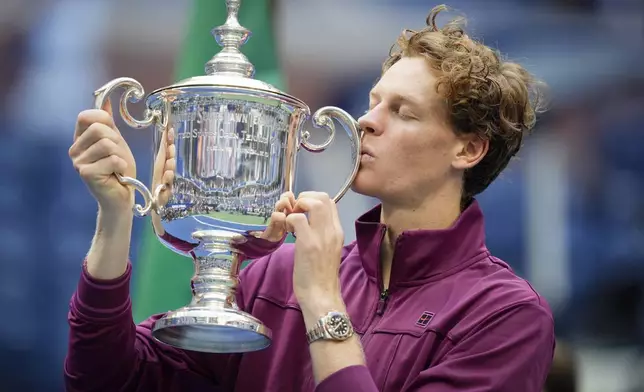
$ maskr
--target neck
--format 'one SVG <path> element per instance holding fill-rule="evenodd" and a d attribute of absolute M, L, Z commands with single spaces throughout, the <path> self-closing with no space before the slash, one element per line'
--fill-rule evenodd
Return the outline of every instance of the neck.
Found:
<path fill-rule="evenodd" d="M 387 226 L 388 238 L 395 240 L 402 232 L 410 230 L 434 230 L 445 229 L 451 226 L 458 218 L 461 212 L 460 197 L 439 197 L 426 199 L 420 204 L 412 207 L 406 206 L 394 205 L 382 202 L 381 215 L 381 222 Z"/>
<path fill-rule="evenodd" d="M 447 193 L 428 198 L 413 206 L 382 202 L 380 222 L 387 226 L 387 235 L 384 239 L 380 251 L 381 264 L 384 289 L 388 288 L 393 258 L 395 242 L 399 235 L 405 231 L 412 230 L 436 230 L 449 228 L 457 219 L 461 213 L 460 192 L 456 196 L 452 193 Z"/>

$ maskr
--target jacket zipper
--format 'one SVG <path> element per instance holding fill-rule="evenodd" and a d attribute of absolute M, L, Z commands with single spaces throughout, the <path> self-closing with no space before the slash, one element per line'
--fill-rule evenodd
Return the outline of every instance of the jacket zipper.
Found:
<path fill-rule="evenodd" d="M 379 286 L 380 292 L 378 303 L 376 309 L 376 315 L 381 316 L 384 314 L 387 304 L 389 297 L 389 288 L 384 286 L 384 280 L 382 276 L 382 268 L 379 260 L 378 277 L 377 282 Z M 378 245 L 380 248 L 385 237 L 387 230 L 385 226 L 381 231 L 381 237 Z"/>
<path fill-rule="evenodd" d="M 371 319 L 366 331 L 362 337 L 361 342 L 364 349 L 368 344 L 370 339 L 373 331 L 377 323 L 377 319 L 383 316 L 388 302 L 389 296 L 389 290 L 384 287 L 381 268 L 379 268 L 377 283 L 378 283 L 380 291 L 375 313 Z M 381 237 L 379 242 L 376 246 L 380 247 L 386 233 L 386 228 L 381 229 Z"/>
<path fill-rule="evenodd" d="M 381 317 L 384 313 L 388 301 L 389 295 L 389 290 L 387 289 L 383 289 L 380 294 L 379 300 L 377 305 L 376 314 Z"/>

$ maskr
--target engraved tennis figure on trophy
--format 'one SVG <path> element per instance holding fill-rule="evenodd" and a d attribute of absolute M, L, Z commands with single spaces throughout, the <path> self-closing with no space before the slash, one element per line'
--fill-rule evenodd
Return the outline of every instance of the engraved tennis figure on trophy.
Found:
<path fill-rule="evenodd" d="M 145 98 L 146 108 L 143 120 L 134 119 L 128 112 L 127 103 L 142 100 L 145 94 L 140 83 L 130 78 L 115 78 L 95 92 L 95 107 L 100 109 L 112 92 L 121 88 L 125 90 L 120 99 L 120 113 L 125 122 L 133 128 L 153 127 L 155 158 L 170 129 L 174 132 L 176 171 L 171 189 L 153 182 L 154 188 L 151 192 L 141 181 L 116 174 L 122 184 L 134 187 L 143 196 L 145 203 L 134 207 L 135 214 L 141 217 L 149 214 L 159 240 L 170 249 L 193 259 L 195 272 L 191 282 L 193 297 L 189 305 L 168 313 L 154 324 L 153 335 L 158 341 L 187 350 L 221 353 L 238 353 L 264 349 L 270 345 L 271 332 L 261 321 L 237 308 L 234 295 L 241 261 L 267 255 L 279 247 L 282 242 L 271 242 L 259 236 L 266 228 L 275 204 L 282 193 L 293 190 L 297 153 L 301 147 L 312 152 L 323 152 L 335 137 L 334 119 L 338 121 L 349 136 L 353 165 L 347 178 L 334 200 L 338 201 L 351 186 L 359 167 L 360 131 L 357 123 L 346 111 L 333 107 L 320 108 L 312 117 L 313 126 L 328 130 L 328 139 L 322 144 L 312 144 L 303 126 L 310 116 L 310 108 L 302 101 L 254 78 L 254 68 L 239 48 L 250 38 L 250 31 L 240 25 L 237 18 L 241 0 L 226 0 L 228 15 L 225 24 L 211 31 L 222 50 L 205 64 L 206 75 L 193 77 L 154 91 Z"/>

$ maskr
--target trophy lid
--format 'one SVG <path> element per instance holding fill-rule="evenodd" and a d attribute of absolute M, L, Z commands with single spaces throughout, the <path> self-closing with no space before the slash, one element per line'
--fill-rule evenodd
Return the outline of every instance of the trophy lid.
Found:
<path fill-rule="evenodd" d="M 301 107 L 308 108 L 306 104 L 300 100 L 283 92 L 270 84 L 253 78 L 255 74 L 255 69 L 246 56 L 240 51 L 240 47 L 248 41 L 252 34 L 250 30 L 240 25 L 238 16 L 241 0 L 226 0 L 227 12 L 227 18 L 225 24 L 214 28 L 211 32 L 222 49 L 205 64 L 205 75 L 187 78 L 169 86 L 153 91 L 151 96 L 163 91 L 179 91 L 183 88 L 190 87 L 197 87 L 219 89 L 233 89 L 249 90 L 261 93 L 268 93 L 272 95 L 277 95 Z"/>

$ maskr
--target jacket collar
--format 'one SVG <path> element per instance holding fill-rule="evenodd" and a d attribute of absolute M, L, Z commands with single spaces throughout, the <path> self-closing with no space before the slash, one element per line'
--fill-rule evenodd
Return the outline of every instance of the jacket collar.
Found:
<path fill-rule="evenodd" d="M 479 255 L 486 253 L 484 219 L 479 204 L 475 199 L 463 212 L 450 228 L 438 230 L 411 230 L 403 232 L 396 241 L 395 245 L 390 282 L 390 286 L 401 285 L 408 285 L 431 279 L 437 279 L 454 271 L 465 265 Z M 357 244 L 361 257 L 363 266 L 369 276 L 375 279 L 380 279 L 380 247 L 386 231 L 386 226 L 380 222 L 381 205 L 380 204 L 357 219 L 355 223 Z"/>

